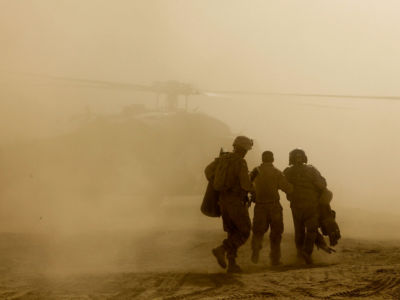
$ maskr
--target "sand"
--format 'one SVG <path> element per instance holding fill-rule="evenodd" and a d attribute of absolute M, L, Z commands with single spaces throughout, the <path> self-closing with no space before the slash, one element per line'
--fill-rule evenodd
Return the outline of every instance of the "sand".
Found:
<path fill-rule="evenodd" d="M 282 246 L 282 266 L 276 267 L 269 266 L 268 253 L 268 239 L 265 240 L 259 264 L 255 265 L 250 262 L 250 242 L 240 249 L 238 261 L 244 270 L 243 274 L 235 275 L 227 274 L 217 264 L 210 251 L 225 237 L 222 230 L 214 229 L 197 230 L 193 229 L 165 230 L 155 229 L 150 231 L 130 232 L 109 232 L 65 235 L 25 234 L 0 234 L 0 299 L 269 299 L 400 299 L 400 241 L 384 241 L 352 239 L 342 239 L 337 247 L 337 253 L 329 254 L 315 250 L 314 255 L 314 264 L 309 266 L 297 261 L 294 254 L 293 235 L 289 233 L 284 235 Z"/>

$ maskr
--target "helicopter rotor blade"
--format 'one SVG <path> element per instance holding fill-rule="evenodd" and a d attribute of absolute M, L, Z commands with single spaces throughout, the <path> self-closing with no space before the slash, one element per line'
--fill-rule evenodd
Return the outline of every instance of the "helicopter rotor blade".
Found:
<path fill-rule="evenodd" d="M 345 106 L 333 105 L 329 105 L 317 103 L 307 102 L 296 102 L 295 105 L 306 106 L 325 109 L 342 109 L 344 110 L 353 109 L 355 108 Z M 232 99 L 233 94 L 226 93 L 204 92 L 200 92 L 199 94 L 204 96 L 216 98 Z M 283 96 L 283 94 L 268 93 L 267 95 L 270 96 L 272 95 L 274 96 L 278 95 L 279 96 Z M 241 92 L 240 95 L 243 95 L 254 94 L 252 93 Z M 266 93 L 262 93 L 263 96 L 267 94 Z M 262 95 L 261 94 L 257 93 L 257 95 Z M 285 96 L 287 96 L 286 93 Z M 298 95 L 297 93 L 296 96 Z"/>
<path fill-rule="evenodd" d="M 373 100 L 400 101 L 400 96 L 365 95 L 345 94 L 333 94 L 311 93 L 297 93 L 261 92 L 234 90 L 224 90 L 220 91 L 204 90 L 189 91 L 181 94 L 194 95 L 201 95 L 218 98 L 230 98 L 235 95 L 271 96 L 284 97 L 313 98 L 347 99 Z M 75 84 L 80 87 L 113 89 L 121 89 L 146 92 L 163 93 L 168 92 L 168 86 L 164 87 L 163 84 L 159 85 L 155 84 L 151 85 L 144 85 L 122 82 L 102 80 L 97 80 L 49 75 L 29 73 L 18 73 L 20 75 L 57 81 L 71 84 Z"/>
<path fill-rule="evenodd" d="M 109 81 L 95 80 L 85 79 L 81 79 L 65 77 L 48 77 L 55 80 L 57 80 L 72 83 L 76 83 L 82 86 L 97 88 L 118 89 L 122 89 L 138 91 L 151 92 L 153 91 L 152 87 L 150 86 L 136 84 L 120 82 Z"/>
<path fill-rule="evenodd" d="M 38 78 L 70 84 L 76 85 L 78 87 L 96 88 L 115 89 L 122 89 L 138 91 L 150 92 L 154 91 L 153 87 L 149 86 L 129 83 L 103 80 L 96 80 L 81 78 L 68 77 L 48 75 L 43 74 L 23 73 L 23 76 Z"/>
<path fill-rule="evenodd" d="M 334 94 L 323 94 L 301 93 L 286 93 L 266 92 L 262 92 L 240 91 L 211 91 L 207 93 L 218 95 L 243 95 L 266 96 L 271 96 L 294 97 L 298 97 L 321 98 L 337 98 L 357 99 L 378 100 L 400 101 L 400 96 L 391 96 L 369 95 L 356 95 Z"/>

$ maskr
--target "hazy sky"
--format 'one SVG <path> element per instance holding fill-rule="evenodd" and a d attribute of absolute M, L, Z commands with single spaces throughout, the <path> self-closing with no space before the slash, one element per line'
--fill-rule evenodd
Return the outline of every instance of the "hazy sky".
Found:
<path fill-rule="evenodd" d="M 396 80 L 400 72 L 398 55 L 400 30 L 398 15 L 400 4 L 396 1 L 264 1 L 242 1 L 222 0 L 216 1 L 158 0 L 135 1 L 73 0 L 22 0 L 18 1 L 2 0 L 0 4 L 0 28 L 2 69 L 6 70 L 120 80 L 133 80 L 143 82 L 173 78 L 212 88 L 242 87 L 283 91 L 343 92 L 362 93 L 400 94 Z"/>
<path fill-rule="evenodd" d="M 148 84 L 157 80 L 174 79 L 192 83 L 201 88 L 220 90 L 239 89 L 259 91 L 385 95 L 400 95 L 400 87 L 397 82 L 400 77 L 400 23 L 398 15 L 400 8 L 399 1 L 346 0 L 326 1 L 293 0 L 289 1 L 177 0 L 110 1 L 100 0 L 1 0 L 0 5 L 0 106 L 0 138 L 7 142 L 28 137 L 46 135 L 60 127 L 72 115 L 81 112 L 89 102 L 92 109 L 104 112 L 121 107 L 131 99 L 138 99 L 139 95 L 123 92 L 79 90 L 56 86 L 36 86 L 20 73 L 32 73 Z M 298 145 L 308 151 L 310 159 L 327 178 L 342 204 L 357 206 L 367 203 L 378 209 L 391 210 L 394 204 L 399 209 L 397 181 L 400 176 L 400 143 L 398 138 L 400 103 L 388 102 L 309 99 L 292 100 L 283 98 L 243 97 L 232 99 L 209 99 L 197 96 L 190 105 L 227 121 L 234 131 L 251 135 L 264 148 L 269 148 L 276 152 L 279 167 L 286 166 L 287 152 Z M 301 106 L 305 102 L 333 106 L 329 107 Z"/>

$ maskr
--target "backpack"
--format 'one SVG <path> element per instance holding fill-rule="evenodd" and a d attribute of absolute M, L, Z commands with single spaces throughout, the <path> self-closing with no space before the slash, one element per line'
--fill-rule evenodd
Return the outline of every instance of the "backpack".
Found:
<path fill-rule="evenodd" d="M 220 217 L 221 215 L 219 204 L 219 191 L 214 188 L 214 181 L 217 168 L 219 164 L 220 158 L 224 153 L 221 147 L 219 157 L 215 158 L 215 160 L 208 165 L 205 170 L 205 174 L 208 181 L 207 187 L 200 207 L 202 213 L 207 216 L 212 217 Z M 221 168 L 218 175 L 220 176 L 217 181 L 221 179 Z"/>
<path fill-rule="evenodd" d="M 200 209 L 203 214 L 209 217 L 220 217 L 221 213 L 219 205 L 219 192 L 214 189 L 212 183 L 208 182 L 205 194 L 204 194 Z"/>
<path fill-rule="evenodd" d="M 220 155 L 217 160 L 215 169 L 213 182 L 213 186 L 215 190 L 220 192 L 229 190 L 233 185 L 233 179 L 231 175 L 231 170 L 233 166 L 233 162 L 232 153 L 228 152 L 223 152 L 221 148 L 221 150 Z"/>
<path fill-rule="evenodd" d="M 220 217 L 221 213 L 219 205 L 219 197 L 220 191 L 223 191 L 229 188 L 229 181 L 227 177 L 229 170 L 229 164 L 231 160 L 231 156 L 229 152 L 224 152 L 222 148 L 221 148 L 219 156 L 211 163 L 207 167 L 205 171 L 208 182 L 207 186 L 200 209 L 203 214 L 210 217 Z"/>

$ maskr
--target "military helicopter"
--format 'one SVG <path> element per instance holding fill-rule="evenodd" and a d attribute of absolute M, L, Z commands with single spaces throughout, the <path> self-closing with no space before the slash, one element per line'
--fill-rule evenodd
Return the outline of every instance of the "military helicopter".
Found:
<path fill-rule="evenodd" d="M 80 196 L 84 195 L 97 201 L 102 194 L 125 193 L 127 197 L 140 196 L 151 197 L 149 203 L 158 203 L 164 199 L 178 195 L 198 195 L 204 192 L 205 180 L 202 171 L 208 162 L 218 155 L 220 148 L 230 149 L 234 134 L 227 124 L 204 113 L 189 111 L 188 106 L 189 97 L 197 96 L 218 97 L 233 97 L 237 95 L 252 95 L 286 97 L 312 98 L 367 99 L 394 101 L 400 100 L 398 96 L 341 95 L 337 94 L 313 94 L 241 91 L 210 91 L 197 88 L 190 84 L 172 80 L 145 85 L 121 82 L 41 75 L 31 75 L 47 81 L 67 83 L 74 86 L 84 88 L 122 90 L 129 90 L 135 92 L 148 92 L 156 95 L 156 101 L 153 109 L 136 105 L 127 109 L 116 116 L 112 115 L 95 118 L 89 113 L 91 117 L 89 121 L 80 124 L 74 131 L 39 142 L 23 149 L 41 149 L 28 162 L 51 160 L 51 164 L 42 163 L 39 167 L 47 170 L 36 170 L 42 174 L 48 174 L 50 179 L 53 169 L 60 169 L 65 176 L 65 181 L 69 183 L 68 194 L 74 189 Z M 258 161 L 257 157 L 249 158 L 249 165 L 256 165 L 250 161 Z M 27 157 L 25 150 L 21 149 L 21 157 Z M 59 190 L 65 188 L 62 183 L 55 182 L 60 185 Z M 95 176 L 96 180 L 87 180 Z M 62 151 L 70 148 L 69 152 Z"/>
<path fill-rule="evenodd" d="M 199 95 L 210 96 L 215 96 L 211 93 L 203 92 L 192 85 L 174 80 L 162 81 L 156 81 L 149 85 L 145 85 L 112 81 L 94 80 L 77 78 L 53 76 L 38 74 L 27 74 L 27 76 L 39 78 L 56 82 L 61 82 L 71 84 L 76 87 L 81 88 L 106 89 L 121 90 L 130 90 L 134 92 L 147 92 L 156 94 L 156 102 L 155 109 L 160 111 L 175 112 L 181 110 L 188 111 L 188 101 L 189 96 Z M 180 101 L 183 96 L 184 98 L 184 106 L 180 105 Z M 161 99 L 164 105 L 160 106 Z M 165 96 L 162 100 L 160 96 Z"/>
<path fill-rule="evenodd" d="M 166 109 L 170 111 L 175 111 L 179 109 L 179 99 L 184 96 L 184 107 L 187 112 L 188 106 L 188 97 L 199 95 L 210 97 L 225 97 L 235 95 L 275 96 L 286 97 L 318 98 L 345 99 L 376 100 L 384 100 L 395 101 L 400 100 L 400 96 L 365 95 L 347 94 L 306 93 L 296 93 L 260 91 L 232 90 L 219 90 L 215 91 L 202 89 L 199 89 L 188 83 L 185 83 L 174 80 L 162 81 L 157 81 L 150 85 L 145 85 L 112 81 L 97 80 L 66 77 L 32 74 L 34 76 L 52 80 L 66 82 L 74 84 L 78 87 L 96 88 L 126 90 L 130 90 L 138 92 L 149 92 L 157 94 L 157 103 L 156 107 L 158 107 L 160 99 L 160 95 L 165 95 Z"/>
<path fill-rule="evenodd" d="M 232 90 L 216 90 L 200 89 L 191 84 L 182 82 L 176 80 L 160 81 L 156 81 L 148 85 L 125 82 L 67 77 L 38 74 L 25 74 L 29 76 L 57 82 L 67 83 L 70 85 L 81 88 L 103 89 L 112 90 L 126 90 L 134 92 L 141 92 L 152 93 L 156 95 L 156 101 L 153 109 L 146 112 L 142 111 L 141 117 L 146 118 L 166 116 L 171 113 L 184 112 L 188 112 L 189 97 L 196 96 L 215 97 L 227 99 L 231 99 L 238 96 L 258 96 L 276 100 L 280 98 L 291 101 L 294 99 L 306 99 L 308 103 L 303 101 L 297 104 L 306 106 L 310 106 L 332 108 L 341 108 L 348 109 L 348 107 L 340 107 L 337 103 L 333 102 L 323 104 L 314 102 L 308 102 L 312 99 L 348 100 L 372 100 L 395 101 L 400 100 L 400 96 L 363 95 L 349 94 L 338 94 L 334 93 L 330 94 L 320 93 L 294 93 L 266 91 Z M 137 113 L 135 117 L 140 117 Z M 129 110 L 128 106 L 125 111 Z"/>
<path fill-rule="evenodd" d="M 178 195 L 190 195 L 201 194 L 203 189 L 203 167 L 219 153 L 220 147 L 230 147 L 233 139 L 233 134 L 227 124 L 204 113 L 189 111 L 187 103 L 189 96 L 199 95 L 201 91 L 188 84 L 175 81 L 158 82 L 148 85 L 37 75 L 33 82 L 47 86 L 76 87 L 81 88 L 127 90 L 152 93 L 156 95 L 156 104 L 150 108 L 137 103 L 124 107 L 120 113 L 110 113 L 101 115 L 93 112 L 86 105 L 84 112 L 79 118 L 75 118 L 73 128 L 67 132 L 44 139 L 30 141 L 29 145 L 23 144 L 16 146 L 15 162 L 9 161 L 10 171 L 18 161 L 30 156 L 25 166 L 33 174 L 40 174 L 44 177 L 43 182 L 50 181 L 55 173 L 63 173 L 63 180 L 52 182 L 52 190 L 58 190 L 60 195 L 75 194 L 74 199 L 83 198 L 96 202 L 108 195 L 117 195 L 131 199 L 135 197 L 150 199 L 142 202 L 155 205 L 164 199 Z M 23 180 L 25 171 L 21 169 L 21 175 L 15 175 Z M 68 182 L 68 188 L 64 192 L 65 186 L 64 182 Z M 42 164 L 34 164 L 39 160 Z"/>

